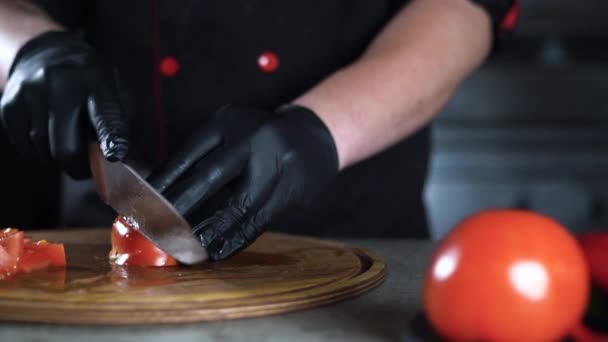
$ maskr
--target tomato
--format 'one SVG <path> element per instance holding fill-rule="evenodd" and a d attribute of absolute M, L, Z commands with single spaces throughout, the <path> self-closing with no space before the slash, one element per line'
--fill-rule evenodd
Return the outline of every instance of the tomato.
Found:
<path fill-rule="evenodd" d="M 16 272 L 16 264 L 17 260 L 8 253 L 4 248 L 0 246 L 0 280 L 5 278 Z"/>
<path fill-rule="evenodd" d="M 40 253 L 45 255 L 49 262 L 49 266 L 66 266 L 66 260 L 64 246 L 63 244 L 54 243 L 50 243 L 44 240 L 32 244 L 29 248 L 35 250 Z"/>
<path fill-rule="evenodd" d="M 13 228 L 6 228 L 0 232 L 0 280 L 17 273 L 27 273 L 45 269 L 50 266 L 65 266 L 66 262 L 65 253 L 63 244 L 50 243 L 44 240 L 35 242 L 29 237 L 25 238 L 23 232 Z"/>
<path fill-rule="evenodd" d="M 45 269 L 49 266 L 50 262 L 49 258 L 43 253 L 42 253 L 36 249 L 25 247 L 23 253 L 20 257 L 17 266 L 18 272 L 22 272 L 27 273 Z"/>
<path fill-rule="evenodd" d="M 139 233 L 127 219 L 123 217 L 119 217 L 113 222 L 111 236 L 112 248 L 109 254 L 110 262 L 116 265 L 121 265 L 154 266 L 158 267 L 163 266 L 173 266 L 178 264 L 176 260 L 166 253 L 157 247 L 149 240 Z"/>
<path fill-rule="evenodd" d="M 13 228 L 6 228 L 0 232 L 0 280 L 17 272 L 17 263 L 23 251 L 23 233 Z"/>
<path fill-rule="evenodd" d="M 579 242 L 585 254 L 587 262 L 589 266 L 592 281 L 606 291 L 608 291 L 608 231 L 593 231 L 591 232 L 584 233 L 579 236 Z"/>
<path fill-rule="evenodd" d="M 22 253 L 24 244 L 24 236 L 23 232 L 13 228 L 6 228 L 0 232 L 0 245 L 5 249 L 8 254 L 12 256 L 17 257 Z"/>
<path fill-rule="evenodd" d="M 552 219 L 536 213 L 519 210 L 485 210 L 470 216 L 454 227 L 439 244 L 427 269 L 424 286 L 424 305 L 426 316 L 438 333 L 451 340 L 524 341 L 536 341 L 555 340 L 565 335 L 580 321 L 587 303 L 590 285 L 588 268 L 582 251 L 575 238 L 561 225 Z"/>

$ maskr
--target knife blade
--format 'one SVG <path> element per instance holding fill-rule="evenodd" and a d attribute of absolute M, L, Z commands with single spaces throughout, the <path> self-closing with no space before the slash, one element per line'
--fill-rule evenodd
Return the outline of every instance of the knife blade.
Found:
<path fill-rule="evenodd" d="M 191 265 L 207 260 L 208 255 L 206 250 L 192 233 L 192 227 L 177 211 L 171 204 L 129 166 L 121 162 L 110 162 L 105 159 L 97 145 L 92 144 L 89 149 L 90 165 L 100 198 L 119 214 L 134 222 L 134 228 L 161 249 L 183 264 Z"/>

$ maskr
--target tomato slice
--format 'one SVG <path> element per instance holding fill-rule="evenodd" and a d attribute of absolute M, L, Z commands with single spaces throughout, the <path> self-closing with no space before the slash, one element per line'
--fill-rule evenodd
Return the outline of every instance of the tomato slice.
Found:
<path fill-rule="evenodd" d="M 27 247 L 46 256 L 49 261 L 49 266 L 66 266 L 66 260 L 64 246 L 63 244 L 54 243 L 50 243 L 44 240 L 35 243 Z"/>
<path fill-rule="evenodd" d="M 23 251 L 24 241 L 24 236 L 23 232 L 13 228 L 6 228 L 0 232 L 0 246 L 2 246 L 8 254 L 16 258 L 20 256 Z"/>
<path fill-rule="evenodd" d="M 17 260 L 10 255 L 4 248 L 0 246 L 0 279 L 3 279 L 7 277 L 16 272 L 16 264 Z"/>
<path fill-rule="evenodd" d="M 26 247 L 17 264 L 17 272 L 23 272 L 28 273 L 44 269 L 48 267 L 50 263 L 49 257 L 43 253 L 39 251 L 34 248 Z"/>
<path fill-rule="evenodd" d="M 149 240 L 142 235 L 135 229 L 130 221 L 123 217 L 118 217 L 114 222 L 111 233 L 112 248 L 109 254 L 110 263 L 121 266 L 131 265 L 159 267 L 170 266 L 174 266 L 178 264 L 175 259 L 157 247 Z"/>
<path fill-rule="evenodd" d="M 23 253 L 23 233 L 13 228 L 6 228 L 0 232 L 0 279 L 3 279 L 17 272 L 17 263 L 21 254 Z"/>
<path fill-rule="evenodd" d="M 13 274 L 21 272 L 26 273 L 44 269 L 50 266 L 65 266 L 66 262 L 65 253 L 63 244 L 51 243 L 44 240 L 35 242 L 31 237 L 24 237 L 24 232 L 14 228 L 7 228 L 0 231 L 0 279 L 3 279 Z"/>

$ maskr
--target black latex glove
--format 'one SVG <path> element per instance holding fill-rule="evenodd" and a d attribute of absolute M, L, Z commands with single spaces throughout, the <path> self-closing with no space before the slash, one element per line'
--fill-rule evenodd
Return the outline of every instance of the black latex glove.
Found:
<path fill-rule="evenodd" d="M 214 208 L 214 213 L 195 223 L 194 233 L 198 235 L 203 246 L 207 248 L 211 260 L 221 260 L 230 257 L 249 245 L 263 232 L 266 225 L 293 205 L 308 203 L 337 175 L 338 167 L 336 147 L 329 131 L 316 114 L 305 108 L 297 106 L 285 106 L 274 113 L 258 128 L 247 134 L 235 133 L 239 126 L 247 130 L 256 125 L 234 123 L 230 125 L 216 118 L 207 126 L 203 127 L 183 151 L 177 154 L 151 181 L 190 222 L 192 215 L 203 207 Z M 246 118 L 251 110 L 229 108 L 232 116 Z M 222 138 L 227 134 L 233 135 L 227 139 Z"/>
<path fill-rule="evenodd" d="M 88 160 L 88 144 L 94 140 L 98 141 L 104 156 L 111 161 L 124 159 L 128 151 L 127 126 L 119 100 L 118 87 L 115 75 L 105 70 L 91 48 L 79 38 L 67 32 L 49 32 L 34 38 L 25 44 L 18 52 L 11 68 L 8 81 L 0 103 L 0 112 L 1 120 L 8 136 L 20 154 L 27 159 L 53 163 L 61 170 L 77 179 L 86 177 L 90 175 Z"/>

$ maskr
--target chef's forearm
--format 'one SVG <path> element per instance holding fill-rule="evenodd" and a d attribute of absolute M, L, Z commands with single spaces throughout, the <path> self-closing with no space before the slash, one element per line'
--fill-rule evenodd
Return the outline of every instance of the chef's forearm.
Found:
<path fill-rule="evenodd" d="M 341 169 L 371 156 L 412 133 L 430 121 L 443 107 L 459 84 L 477 67 L 484 61 L 490 50 L 492 35 L 490 18 L 485 11 L 468 0 L 418 0 L 405 7 L 380 34 L 356 63 L 335 73 L 295 101 L 314 110 L 328 126 L 336 142 Z"/>
<path fill-rule="evenodd" d="M 0 0 L 0 89 L 4 88 L 10 67 L 17 51 L 23 44 L 33 37 L 50 30 L 56 29 L 60 29 L 60 26 L 49 18 L 43 11 L 28 1 L 16 0 Z"/>

